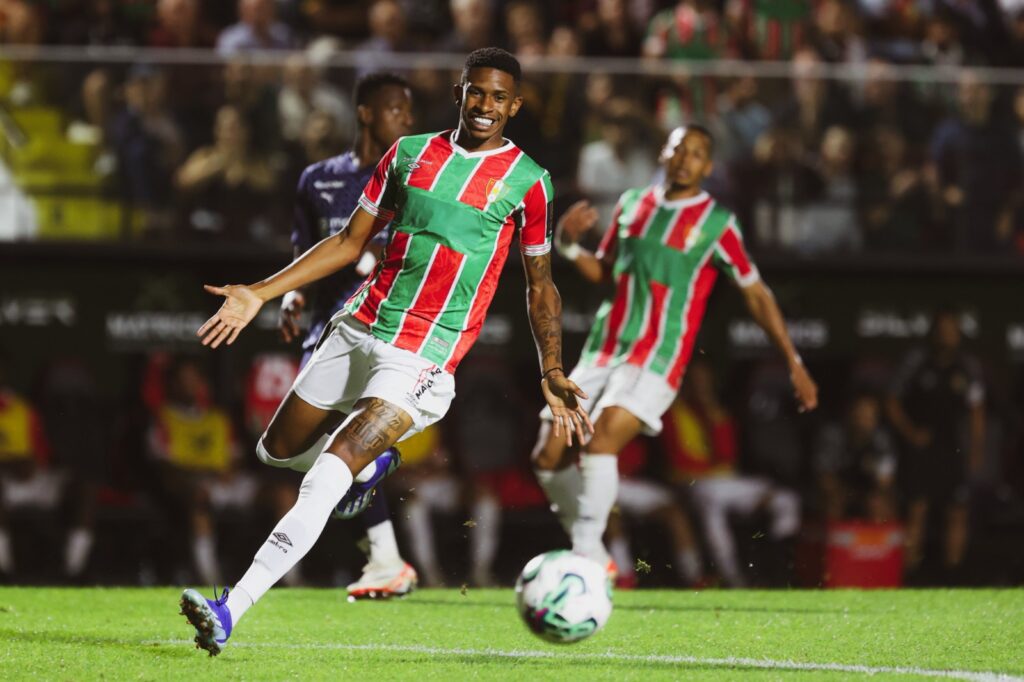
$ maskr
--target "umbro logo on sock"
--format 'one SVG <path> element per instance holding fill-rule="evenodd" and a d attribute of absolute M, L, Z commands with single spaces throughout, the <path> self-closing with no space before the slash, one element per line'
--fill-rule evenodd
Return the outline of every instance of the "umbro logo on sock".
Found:
<path fill-rule="evenodd" d="M 275 538 L 280 542 L 288 545 L 289 546 L 294 546 L 290 539 L 285 533 L 280 532 L 276 532 L 271 535 Z"/>

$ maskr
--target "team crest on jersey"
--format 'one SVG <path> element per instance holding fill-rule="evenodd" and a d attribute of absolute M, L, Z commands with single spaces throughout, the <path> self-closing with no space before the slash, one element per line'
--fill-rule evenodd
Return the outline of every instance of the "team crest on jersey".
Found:
<path fill-rule="evenodd" d="M 492 178 L 488 180 L 486 188 L 487 203 L 490 204 L 500 200 L 508 194 L 509 188 L 502 179 Z"/>

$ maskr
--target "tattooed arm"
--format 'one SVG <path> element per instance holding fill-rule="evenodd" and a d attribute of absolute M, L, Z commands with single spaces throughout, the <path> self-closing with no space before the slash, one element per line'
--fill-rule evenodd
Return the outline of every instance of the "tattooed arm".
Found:
<path fill-rule="evenodd" d="M 559 436 L 564 425 L 567 442 L 571 445 L 574 430 L 581 443 L 584 437 L 584 426 L 592 432 L 593 428 L 587 414 L 576 398 L 588 398 L 576 384 L 568 379 L 562 365 L 561 346 L 561 298 L 551 276 L 551 260 L 550 253 L 539 256 L 523 256 L 528 285 L 527 294 L 527 306 L 532 331 L 539 355 L 542 376 L 541 385 L 543 394 L 554 415 L 554 433 Z"/>

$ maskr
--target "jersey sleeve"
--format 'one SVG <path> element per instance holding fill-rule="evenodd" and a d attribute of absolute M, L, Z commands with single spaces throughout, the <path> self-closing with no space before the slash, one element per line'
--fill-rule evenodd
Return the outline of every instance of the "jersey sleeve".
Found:
<path fill-rule="evenodd" d="M 395 212 L 395 199 L 397 182 L 396 175 L 398 146 L 401 142 L 401 138 L 386 152 L 379 162 L 374 173 L 368 181 L 358 202 L 359 207 L 376 217 L 389 221 L 393 219 Z"/>
<path fill-rule="evenodd" d="M 308 191 L 310 170 L 308 167 L 302 174 L 298 182 L 294 204 L 291 241 L 294 248 L 303 252 L 311 248 L 315 241 L 316 223 L 311 206 Z"/>
<path fill-rule="evenodd" d="M 520 240 L 522 252 L 528 256 L 542 256 L 551 251 L 553 231 L 552 209 L 553 189 L 549 176 L 546 171 L 543 176 L 535 182 L 525 194 L 522 204 Z"/>
<path fill-rule="evenodd" d="M 737 284 L 742 287 L 750 286 L 760 280 L 760 274 L 746 250 L 740 229 L 734 215 L 732 215 L 714 247 L 714 261 L 716 266 L 723 271 Z"/>

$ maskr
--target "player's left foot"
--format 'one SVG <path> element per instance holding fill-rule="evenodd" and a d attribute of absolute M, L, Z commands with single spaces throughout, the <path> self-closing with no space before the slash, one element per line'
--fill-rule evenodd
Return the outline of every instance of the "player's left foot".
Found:
<path fill-rule="evenodd" d="M 348 585 L 347 590 L 349 599 L 353 600 L 362 599 L 386 599 L 392 597 L 405 596 L 414 590 L 418 583 L 418 577 L 414 568 L 409 564 L 404 562 L 393 564 L 379 564 L 371 562 L 364 567 L 363 574 L 357 582 Z"/>
<path fill-rule="evenodd" d="M 218 655 L 226 645 L 232 629 L 232 616 L 226 605 L 229 590 L 225 588 L 218 599 L 212 600 L 206 599 L 195 589 L 185 589 L 180 599 L 181 615 L 185 616 L 196 632 L 195 641 L 196 647 L 206 650 L 210 656 Z"/>
<path fill-rule="evenodd" d="M 375 467 L 375 471 L 366 482 L 353 482 L 349 490 L 335 508 L 334 517 L 342 519 L 351 519 L 366 510 L 373 498 L 376 486 L 385 478 L 399 468 L 401 464 L 401 457 L 397 447 L 391 447 L 386 450 L 371 463 L 368 467 Z"/>

